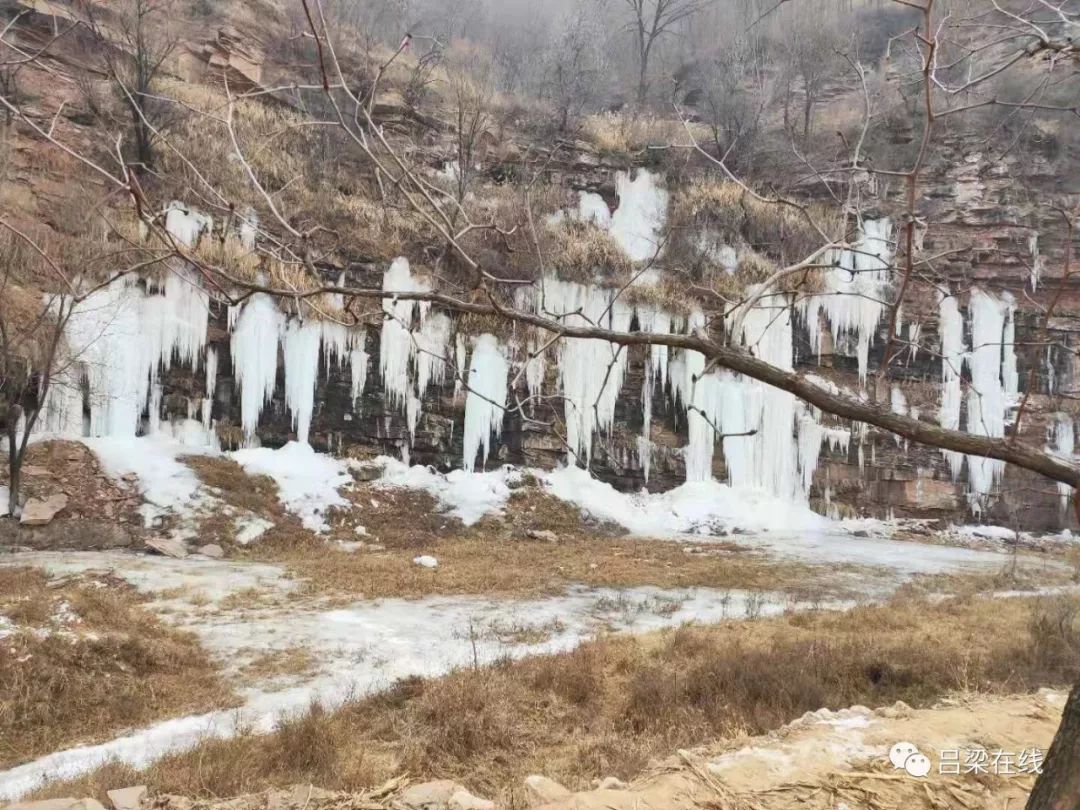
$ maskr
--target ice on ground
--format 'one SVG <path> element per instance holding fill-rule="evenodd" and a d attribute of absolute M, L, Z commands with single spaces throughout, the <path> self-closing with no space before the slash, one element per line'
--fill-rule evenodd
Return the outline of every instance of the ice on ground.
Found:
<path fill-rule="evenodd" d="M 208 738 L 231 736 L 246 728 L 262 734 L 272 731 L 281 718 L 307 709 L 315 699 L 329 706 L 385 688 L 407 676 L 436 676 L 458 667 L 491 662 L 504 657 L 569 650 L 602 629 L 643 632 L 695 620 L 713 621 L 747 614 L 752 603 L 762 614 L 782 612 L 784 604 L 773 598 L 760 603 L 758 595 L 702 589 L 633 588 L 625 590 L 579 589 L 560 597 L 531 600 L 500 600 L 471 597 L 438 597 L 413 601 L 397 599 L 358 603 L 341 609 L 249 617 L 231 621 L 209 616 L 190 626 L 216 658 L 236 666 L 247 651 L 287 650 L 302 645 L 322 656 L 320 672 L 314 679 L 276 692 L 247 689 L 245 707 L 164 721 L 102 744 L 60 751 L 0 773 L 0 799 L 15 799 L 41 786 L 45 780 L 73 778 L 112 760 L 140 768 L 169 753 L 189 748 Z M 536 644 L 507 641 L 500 628 L 540 628 L 550 635 Z"/>
<path fill-rule="evenodd" d="M 550 494 L 576 505 L 593 517 L 618 524 L 636 534 L 666 537 L 688 534 L 711 534 L 735 530 L 755 532 L 768 531 L 822 530 L 830 524 L 827 519 L 815 513 L 805 504 L 779 498 L 760 490 L 736 488 L 710 480 L 689 482 L 664 493 L 622 493 L 578 467 L 566 467 L 547 473 L 538 473 Z"/>
<path fill-rule="evenodd" d="M 952 527 L 951 531 L 959 536 L 1001 541 L 1014 541 L 1018 535 L 1015 530 L 1002 526 L 980 525 L 964 525 Z"/>
<path fill-rule="evenodd" d="M 467 526 L 474 524 L 486 514 L 500 514 L 511 494 L 511 485 L 521 480 L 522 472 L 508 466 L 485 472 L 467 472 L 463 470 L 455 470 L 446 474 L 439 473 L 432 468 L 418 465 L 410 466 L 390 457 L 379 457 L 376 462 L 383 467 L 383 475 L 375 484 L 382 487 L 401 487 L 425 491 L 437 499 L 448 513 L 458 518 Z"/>
<path fill-rule="evenodd" d="M 420 566 L 431 569 L 434 569 L 438 567 L 438 560 L 434 556 L 428 555 L 421 555 L 413 558 L 413 563 Z"/>
<path fill-rule="evenodd" d="M 278 449 L 256 448 L 234 451 L 231 456 L 250 475 L 269 475 L 278 484 L 279 498 L 288 511 L 300 517 L 305 528 L 319 533 L 329 529 L 325 517 L 330 507 L 347 507 L 350 503 L 337 491 L 343 486 L 354 481 L 348 471 L 348 462 L 315 451 L 310 445 L 292 441 Z"/>
<path fill-rule="evenodd" d="M 151 596 L 155 607 L 164 606 L 170 610 L 196 608 L 195 613 L 205 612 L 203 608 L 212 609 L 228 596 L 245 591 L 276 592 L 286 593 L 295 587 L 295 582 L 287 577 L 284 570 L 278 566 L 259 563 L 245 563 L 190 557 L 183 560 L 121 551 L 88 552 L 76 551 L 53 552 L 37 551 L 0 556 L 0 565 L 30 566 L 41 568 L 52 577 L 94 572 L 111 574 L 120 577 L 138 590 Z"/>
<path fill-rule="evenodd" d="M 236 527 L 235 542 L 242 546 L 247 546 L 254 542 L 275 525 L 271 521 L 257 517 L 248 517 L 237 520 Z"/>

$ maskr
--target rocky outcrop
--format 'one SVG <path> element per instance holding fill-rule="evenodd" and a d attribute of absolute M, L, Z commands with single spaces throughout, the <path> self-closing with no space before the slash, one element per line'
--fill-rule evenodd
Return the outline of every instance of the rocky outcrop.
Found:
<path fill-rule="evenodd" d="M 25 526 L 44 526 L 50 523 L 56 515 L 62 511 L 68 505 L 68 496 L 63 493 L 55 493 L 43 499 L 31 498 L 24 503 L 20 519 L 20 523 Z"/>

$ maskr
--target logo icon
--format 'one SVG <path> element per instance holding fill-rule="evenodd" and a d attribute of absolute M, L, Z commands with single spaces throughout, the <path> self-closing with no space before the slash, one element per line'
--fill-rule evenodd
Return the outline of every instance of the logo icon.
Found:
<path fill-rule="evenodd" d="M 911 776 L 920 778 L 927 776 L 931 768 L 931 763 L 929 758 L 918 751 L 917 747 L 909 742 L 901 741 L 894 744 L 889 751 L 889 759 L 895 769 L 903 769 Z"/>

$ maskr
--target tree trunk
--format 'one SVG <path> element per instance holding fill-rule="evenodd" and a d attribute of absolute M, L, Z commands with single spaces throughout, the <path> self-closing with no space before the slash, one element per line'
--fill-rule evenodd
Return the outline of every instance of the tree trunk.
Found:
<path fill-rule="evenodd" d="M 19 494 L 21 482 L 21 455 L 18 451 L 18 438 L 17 434 L 18 414 L 22 412 L 16 408 L 9 408 L 8 425 L 8 457 L 9 475 L 8 514 L 12 517 L 19 517 Z"/>
<path fill-rule="evenodd" d="M 1038 778 L 1026 806 L 1026 810 L 1080 810 L 1080 682 L 1072 688 L 1062 718 L 1049 751 L 1042 775 Z"/>

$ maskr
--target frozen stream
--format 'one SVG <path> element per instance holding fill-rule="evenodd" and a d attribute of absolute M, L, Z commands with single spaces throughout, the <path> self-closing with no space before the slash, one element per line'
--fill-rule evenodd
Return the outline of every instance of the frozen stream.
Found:
<path fill-rule="evenodd" d="M 275 565 L 175 559 L 118 552 L 27 552 L 0 557 L 0 565 L 37 565 L 58 576 L 90 570 L 110 570 L 143 591 L 160 596 L 152 603 L 168 619 L 194 630 L 236 681 L 240 667 L 256 655 L 302 647 L 315 656 L 312 674 L 275 685 L 275 690 L 238 684 L 244 707 L 164 721 L 105 743 L 59 751 L 0 774 L 0 799 L 15 799 L 49 780 L 75 777 L 113 759 L 140 767 L 167 753 L 189 748 L 206 736 L 229 736 L 242 727 L 268 732 L 282 716 L 306 709 L 314 699 L 330 704 L 385 688 L 401 677 L 437 675 L 474 661 L 566 650 L 604 630 L 644 632 L 689 622 L 774 614 L 811 607 L 778 593 L 696 588 L 667 590 L 651 587 L 616 589 L 577 588 L 558 596 L 535 599 L 436 596 L 417 600 L 385 599 L 332 608 L 289 598 L 294 583 Z M 739 536 L 733 539 L 778 556 L 827 565 L 846 561 L 883 567 L 883 576 L 864 586 L 867 598 L 879 597 L 917 573 L 999 570 L 1009 556 L 992 552 L 845 536 Z M 223 598 L 254 589 L 266 597 L 247 609 L 221 610 Z M 824 606 L 842 608 L 850 604 L 831 602 Z"/>

